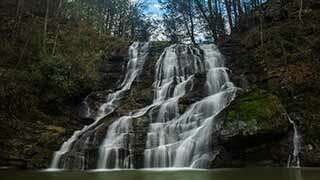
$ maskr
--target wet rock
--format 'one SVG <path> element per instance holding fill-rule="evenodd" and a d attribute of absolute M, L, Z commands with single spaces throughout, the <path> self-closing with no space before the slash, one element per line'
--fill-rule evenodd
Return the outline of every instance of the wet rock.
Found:
<path fill-rule="evenodd" d="M 178 103 L 179 107 L 180 113 L 184 113 L 190 105 L 202 99 L 207 96 L 208 92 L 205 92 L 206 78 L 206 74 L 204 73 L 196 73 L 194 79 L 194 83 L 191 91 L 179 99 Z M 186 87 L 187 89 L 191 87 Z"/>
<path fill-rule="evenodd" d="M 220 143 L 222 151 L 218 154 L 216 159 L 212 164 L 213 167 L 233 167 L 256 166 L 272 166 L 283 165 L 286 163 L 286 159 L 278 156 L 285 156 L 287 157 L 289 149 L 288 143 L 288 130 L 290 126 L 285 110 L 277 96 L 268 93 L 259 89 L 258 89 L 247 92 L 240 93 L 236 99 L 223 111 L 215 118 L 222 121 L 220 133 Z M 279 152 L 285 149 L 285 153 Z M 280 142 L 283 140 L 287 140 L 286 142 Z M 284 145 L 281 148 L 280 144 Z M 276 156 L 273 155 L 275 152 Z"/>
<path fill-rule="evenodd" d="M 227 138 L 232 137 L 236 135 L 249 136 L 259 133 L 260 134 L 273 134 L 286 132 L 289 125 L 286 112 L 278 97 L 274 95 L 265 92 L 259 89 L 244 93 L 240 94 L 236 99 L 226 110 L 226 118 L 221 132 L 222 136 Z"/>
<path fill-rule="evenodd" d="M 144 166 L 144 152 L 146 145 L 148 128 L 149 124 L 149 119 L 146 117 L 145 116 L 135 119 L 133 119 L 133 131 L 131 136 L 132 140 L 132 152 L 134 161 L 133 164 L 135 168 L 143 168 Z"/>

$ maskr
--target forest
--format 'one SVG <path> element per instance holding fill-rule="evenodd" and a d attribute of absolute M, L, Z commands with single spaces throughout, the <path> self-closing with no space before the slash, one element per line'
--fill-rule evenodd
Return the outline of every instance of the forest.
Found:
<path fill-rule="evenodd" d="M 257 24 L 263 25 L 263 12 L 264 2 L 260 0 L 210 0 L 206 1 L 202 0 L 189 1 L 181 0 L 163 0 L 159 2 L 164 13 L 161 22 L 157 19 L 153 19 L 145 14 L 148 2 L 141 0 L 56 0 L 27 1 L 23 0 L 12 1 L 4 0 L 1 3 L 1 52 L 2 56 L 1 65 L 1 85 L 1 98 L 4 103 L 2 108 L 9 108 L 7 112 L 25 107 L 30 110 L 32 100 L 25 100 L 29 98 L 36 99 L 42 97 L 47 101 L 61 101 L 71 96 L 78 96 L 93 90 L 101 77 L 98 73 L 101 57 L 108 58 L 111 52 L 134 41 L 147 41 L 154 30 L 162 24 L 164 30 L 163 32 L 168 41 L 177 42 L 186 40 L 196 44 L 196 37 L 202 37 L 202 41 L 206 40 L 218 43 L 222 42 L 233 33 Z M 299 11 L 299 19 L 301 19 L 302 5 Z M 284 7 L 283 12 L 284 19 L 287 13 Z M 261 38 L 263 39 L 262 25 L 261 30 Z M 35 92 L 37 97 L 32 97 Z M 12 86 L 18 86 L 12 90 Z M 285 4 L 282 0 L 280 4 Z M 28 86 L 38 87 L 33 88 Z"/>
<path fill-rule="evenodd" d="M 98 90 L 103 80 L 101 69 L 103 59 L 108 59 L 114 52 L 124 48 L 132 41 L 148 41 L 152 33 L 159 24 L 163 24 L 164 33 L 168 40 L 173 42 L 186 41 L 196 43 L 196 37 L 201 31 L 202 36 L 218 43 L 234 32 L 260 22 L 255 13 L 261 13 L 263 3 L 258 0 L 249 1 L 231 0 L 220 0 L 210 1 L 197 0 L 193 1 L 177 0 L 160 1 L 163 12 L 163 22 L 147 16 L 145 10 L 149 2 L 140 0 L 50 0 L 19 0 L 15 1 L 3 0 L 1 4 L 1 49 L 1 84 L 0 95 L 2 104 L 0 108 L 10 116 L 16 116 L 20 113 L 39 111 L 50 103 L 54 107 L 59 106 L 66 101 L 72 101 L 94 90 Z"/>

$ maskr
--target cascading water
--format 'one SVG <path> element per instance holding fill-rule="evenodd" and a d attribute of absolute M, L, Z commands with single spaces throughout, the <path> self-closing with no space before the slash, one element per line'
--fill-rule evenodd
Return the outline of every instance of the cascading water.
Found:
<path fill-rule="evenodd" d="M 127 66 L 125 77 L 123 81 L 120 86 L 120 89 L 112 93 L 108 94 L 105 101 L 100 107 L 97 113 L 92 113 L 90 108 L 88 106 L 88 115 L 91 116 L 92 114 L 96 114 L 93 118 L 98 120 L 108 115 L 114 111 L 114 110 L 118 105 L 120 100 L 126 91 L 130 90 L 132 84 L 137 77 L 141 72 L 143 69 L 144 63 L 147 55 L 149 43 L 144 43 L 134 42 L 129 48 L 129 60 Z"/>
<path fill-rule="evenodd" d="M 134 81 L 141 72 L 142 71 L 147 54 L 148 53 L 149 43 L 134 42 L 129 48 L 129 60 L 127 65 L 127 69 L 125 77 L 118 90 L 112 93 L 108 94 L 104 103 L 99 108 L 98 112 L 92 112 L 86 100 L 85 100 L 84 104 L 86 105 L 86 117 L 89 117 L 95 119 L 95 122 L 89 126 L 85 126 L 82 130 L 74 132 L 73 136 L 62 145 L 59 151 L 55 152 L 52 162 L 50 166 L 51 169 L 57 169 L 64 166 L 59 164 L 62 156 L 68 152 L 69 152 L 71 147 L 76 140 L 85 132 L 92 127 L 94 127 L 99 121 L 101 119 L 113 112 L 115 108 L 119 105 L 119 100 L 123 97 L 124 93 L 130 89 Z M 83 165 L 80 166 L 83 167 Z"/>
<path fill-rule="evenodd" d="M 211 129 L 213 125 L 214 116 L 218 113 L 231 102 L 235 95 L 236 89 L 228 79 L 226 68 L 223 68 L 223 60 L 220 54 L 213 45 L 208 45 L 202 46 L 201 49 L 186 45 L 172 45 L 165 50 L 156 64 L 156 72 L 154 85 L 155 91 L 153 104 L 139 110 L 134 115 L 122 117 L 109 126 L 107 135 L 100 149 L 100 156 L 98 164 L 98 169 L 113 168 L 133 168 L 133 157 L 130 139 L 132 139 L 131 126 L 133 119 L 143 115 L 149 110 L 154 111 L 158 109 L 157 117 L 150 119 L 146 143 L 146 148 L 144 152 L 144 168 L 183 167 L 205 168 L 208 167 L 208 161 L 213 158 L 209 138 Z M 179 114 L 178 100 L 192 89 L 194 75 L 197 73 L 204 73 L 207 72 L 207 84 L 208 97 L 192 105 L 190 109 L 183 114 Z"/>
<path fill-rule="evenodd" d="M 225 108 L 231 102 L 235 96 L 236 89 L 229 80 L 227 73 L 226 68 L 223 68 L 223 60 L 218 50 L 212 45 L 204 45 L 200 47 L 204 54 L 203 61 L 197 58 L 191 59 L 184 59 L 183 55 L 189 51 L 194 52 L 191 48 L 181 53 L 180 58 L 177 58 L 174 52 L 177 48 L 173 46 L 167 49 L 163 58 L 158 61 L 156 82 L 161 90 L 164 89 L 165 93 L 157 93 L 154 100 L 163 99 L 167 100 L 161 106 L 157 118 L 151 121 L 148 134 L 145 153 L 145 168 L 179 167 L 207 168 L 209 160 L 214 158 L 214 150 L 209 143 L 213 140 L 209 138 L 214 126 L 214 119 L 215 115 Z M 182 90 L 180 85 L 185 83 L 185 81 L 189 81 L 195 73 L 200 73 L 207 72 L 207 79 L 206 83 L 208 95 L 204 99 L 193 104 L 186 112 L 181 115 L 178 112 L 178 106 L 177 102 L 179 98 L 185 94 L 186 89 Z M 174 79 L 183 79 L 176 83 L 173 95 L 168 94 L 166 88 L 168 83 Z M 176 59 L 181 61 L 172 61 L 172 59 Z"/>
<path fill-rule="evenodd" d="M 178 66 L 178 60 L 175 50 L 175 45 L 168 48 L 161 56 L 156 66 L 156 80 L 154 84 L 155 88 L 155 94 L 153 104 L 139 110 L 131 116 L 125 116 L 120 118 L 116 121 L 109 127 L 107 136 L 100 149 L 100 157 L 98 163 L 98 169 L 113 168 L 131 168 L 134 166 L 129 162 L 133 161 L 132 149 L 130 147 L 130 142 L 131 136 L 130 132 L 132 119 L 142 116 L 151 109 L 160 105 L 162 105 L 160 109 L 159 114 L 166 114 L 169 109 L 174 111 L 173 114 L 177 114 L 177 104 L 178 98 L 184 95 L 185 89 L 186 84 L 191 80 L 193 73 L 189 73 L 189 77 L 183 76 L 184 74 L 179 75 Z M 187 64 L 194 63 L 194 59 L 186 58 L 184 62 L 179 62 Z M 172 93 L 176 96 L 166 101 Z M 165 108 L 170 106 L 174 108 Z M 193 50 L 189 48 L 188 50 Z M 174 91 L 172 92 L 172 88 Z"/>
<path fill-rule="evenodd" d="M 237 90 L 228 78 L 227 70 L 224 65 L 222 56 L 215 45 L 203 45 L 199 47 L 195 47 L 191 45 L 176 44 L 166 48 L 157 62 L 155 68 L 155 77 L 153 85 L 154 91 L 153 103 L 145 107 L 113 121 L 107 128 L 106 134 L 104 139 L 99 145 L 98 153 L 96 161 L 96 168 L 100 169 L 147 168 L 167 168 L 171 167 L 208 168 L 210 160 L 213 160 L 218 151 L 212 143 L 214 141 L 213 134 L 218 128 L 214 117 L 225 108 L 234 98 Z M 52 168 L 65 167 L 59 161 L 61 156 L 71 151 L 73 144 L 81 138 L 79 136 L 89 130 L 91 126 L 95 126 L 98 120 L 112 112 L 118 103 L 118 99 L 122 97 L 123 92 L 129 90 L 132 83 L 140 71 L 144 60 L 139 55 L 139 47 L 142 45 L 133 44 L 130 49 L 130 59 L 125 79 L 121 86 L 120 90 L 108 95 L 107 100 L 99 109 L 98 113 L 93 112 L 89 109 L 86 113 L 91 116 L 95 114 L 96 123 L 84 128 L 83 130 L 74 134 L 72 138 L 67 141 L 56 154 L 52 164 Z M 181 112 L 179 105 L 179 99 L 192 92 L 195 87 L 195 74 L 206 74 L 206 81 L 203 88 L 203 99 L 191 104 L 185 112 Z M 134 128 L 136 120 L 146 116 L 148 121 L 145 130 L 143 148 L 142 152 L 137 152 L 136 147 L 138 143 L 135 139 L 136 137 Z M 141 155 L 144 162 L 141 166 L 137 166 L 137 153 Z M 80 141 L 85 147 L 91 139 L 96 139 L 88 137 L 85 141 Z M 79 163 L 88 163 L 81 157 Z M 87 167 L 84 164 L 79 167 Z"/>
<path fill-rule="evenodd" d="M 292 124 L 293 128 L 293 133 L 292 142 L 293 146 L 292 151 L 289 155 L 287 165 L 287 167 L 295 167 L 300 168 L 300 159 L 301 145 L 301 136 L 298 129 L 297 124 L 292 120 L 288 114 L 287 115 L 288 119 L 291 124 Z"/>

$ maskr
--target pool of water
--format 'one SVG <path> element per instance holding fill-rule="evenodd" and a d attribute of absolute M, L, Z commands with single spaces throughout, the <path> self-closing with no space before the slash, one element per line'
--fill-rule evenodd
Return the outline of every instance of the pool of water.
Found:
<path fill-rule="evenodd" d="M 305 168 L 299 169 L 277 168 L 253 168 L 251 169 L 228 169 L 206 170 L 195 170 L 185 169 L 186 170 L 171 169 L 138 170 L 130 170 L 96 171 L 73 172 L 59 171 L 61 172 L 51 171 L 0 171 L 0 180 L 320 180 L 320 168 Z"/>

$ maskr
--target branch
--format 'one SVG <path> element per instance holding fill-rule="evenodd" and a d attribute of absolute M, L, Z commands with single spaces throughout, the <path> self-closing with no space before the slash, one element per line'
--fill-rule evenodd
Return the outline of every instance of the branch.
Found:
<path fill-rule="evenodd" d="M 303 0 L 300 0 L 300 4 L 299 17 L 300 22 L 303 24 L 302 16 L 303 4 Z"/>

